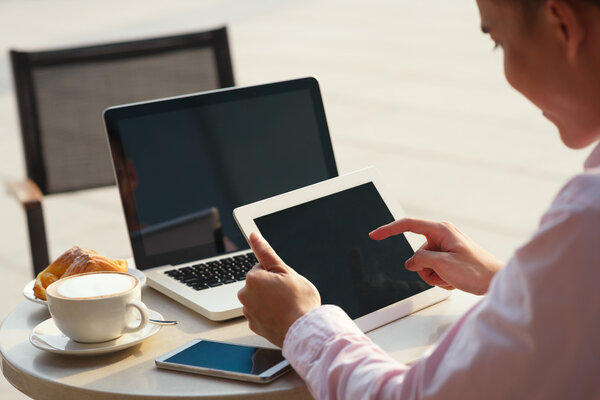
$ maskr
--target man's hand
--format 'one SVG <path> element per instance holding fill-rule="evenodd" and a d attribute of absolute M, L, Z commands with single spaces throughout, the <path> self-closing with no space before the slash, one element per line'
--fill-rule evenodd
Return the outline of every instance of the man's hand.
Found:
<path fill-rule="evenodd" d="M 407 270 L 418 272 L 422 279 L 431 285 L 435 285 L 449 290 L 456 288 L 475 294 L 484 294 L 488 289 L 489 284 L 495 273 L 503 267 L 503 263 L 481 248 L 452 224 L 416 219 L 405 218 L 391 223 L 376 229 L 369 234 L 372 239 L 382 240 L 391 236 L 407 232 L 411 232 L 423 235 L 427 238 L 427 242 L 404 264 Z"/>
<path fill-rule="evenodd" d="M 285 264 L 261 235 L 255 232 L 250 235 L 250 244 L 259 262 L 247 273 L 245 285 L 238 293 L 239 300 L 244 305 L 243 312 L 249 322 L 250 329 L 276 345 L 281 347 L 290 326 L 300 317 L 321 305 L 320 295 L 314 285 Z"/>

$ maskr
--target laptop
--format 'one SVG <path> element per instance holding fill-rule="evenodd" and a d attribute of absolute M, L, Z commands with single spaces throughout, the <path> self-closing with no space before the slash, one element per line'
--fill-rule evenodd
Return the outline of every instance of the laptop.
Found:
<path fill-rule="evenodd" d="M 257 262 L 231 213 L 237 207 L 334 177 L 338 174 L 318 82 L 310 77 L 249 87 L 231 88 L 112 107 L 105 111 L 104 118 L 117 181 L 136 267 L 145 273 L 148 285 L 212 320 L 225 320 L 242 315 L 242 307 L 237 298 L 237 291 L 243 287 L 246 272 Z"/>

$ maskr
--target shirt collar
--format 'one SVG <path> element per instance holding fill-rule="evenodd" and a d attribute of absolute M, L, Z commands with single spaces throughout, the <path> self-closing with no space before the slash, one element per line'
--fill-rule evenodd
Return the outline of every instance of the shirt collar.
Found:
<path fill-rule="evenodd" d="M 587 169 L 595 168 L 600 166 L 600 143 L 598 143 L 586 160 L 584 164 L 584 168 Z"/>

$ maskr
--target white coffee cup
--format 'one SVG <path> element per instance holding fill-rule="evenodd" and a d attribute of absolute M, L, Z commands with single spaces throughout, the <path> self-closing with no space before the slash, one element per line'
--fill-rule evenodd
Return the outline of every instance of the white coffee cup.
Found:
<path fill-rule="evenodd" d="M 46 290 L 49 310 L 56 326 L 67 336 L 75 341 L 85 343 L 94 343 L 107 341 L 115 339 L 126 333 L 136 332 L 144 328 L 148 322 L 148 309 L 141 301 L 141 284 L 137 277 L 126 273 L 114 272 L 92 272 L 67 277 L 59 280 L 48 286 Z M 141 320 L 138 325 L 133 325 L 139 313 Z"/>

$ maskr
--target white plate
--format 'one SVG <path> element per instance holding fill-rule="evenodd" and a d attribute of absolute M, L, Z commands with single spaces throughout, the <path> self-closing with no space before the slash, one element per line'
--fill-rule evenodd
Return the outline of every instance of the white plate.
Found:
<path fill-rule="evenodd" d="M 133 346 L 150 337 L 159 331 L 162 326 L 148 323 L 142 330 L 132 333 L 128 333 L 116 339 L 100 343 L 96 343 L 88 344 L 75 342 L 63 334 L 56 326 L 52 318 L 38 324 L 32 331 L 29 339 L 33 346 L 39 349 L 50 352 L 59 354 L 80 355 L 94 355 L 113 352 Z M 162 315 L 154 310 L 149 310 L 149 317 L 152 319 L 163 320 Z"/>
<path fill-rule="evenodd" d="M 35 284 L 35 279 L 25 285 L 23 290 L 23 294 L 26 299 L 35 303 L 47 306 L 47 301 L 39 299 L 34 296 L 33 288 Z M 146 283 L 146 277 L 144 273 L 140 270 L 136 268 L 129 268 L 127 272 L 132 275 L 136 276 L 139 279 L 142 286 Z"/>

